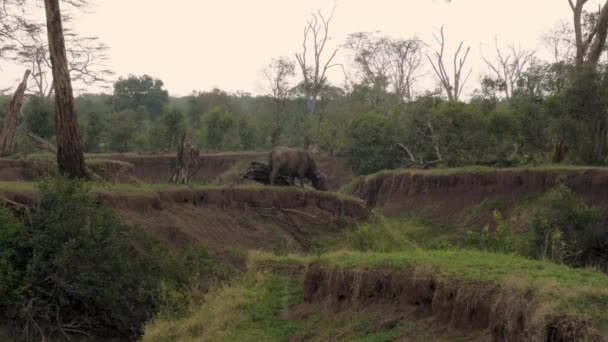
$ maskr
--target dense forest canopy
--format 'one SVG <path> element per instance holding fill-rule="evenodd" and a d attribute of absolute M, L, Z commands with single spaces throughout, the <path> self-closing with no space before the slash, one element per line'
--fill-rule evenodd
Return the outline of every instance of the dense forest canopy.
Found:
<path fill-rule="evenodd" d="M 608 82 L 605 44 L 608 28 L 608 3 L 598 9 L 587 6 L 587 0 L 566 1 L 572 7 L 572 21 L 558 23 L 547 31 L 536 50 L 522 48 L 517 42 L 508 44 L 497 38 L 493 47 L 479 49 L 483 64 L 474 66 L 469 57 L 477 52 L 468 45 L 464 37 L 454 37 L 447 27 L 437 28 L 432 41 L 423 41 L 418 36 L 394 37 L 382 32 L 354 32 L 336 49 L 328 47 L 335 18 L 340 15 L 340 8 L 315 11 L 302 21 L 301 49 L 290 56 L 271 56 L 260 77 L 267 91 L 265 95 L 226 92 L 220 89 L 194 92 L 186 97 L 170 97 L 163 81 L 152 75 L 123 75 L 111 83 L 105 61 L 109 57 L 106 45 L 94 37 L 82 37 L 68 28 L 66 37 L 72 81 L 85 89 L 89 85 L 107 86 L 112 94 L 83 93 L 75 99 L 85 152 L 174 152 L 182 135 L 187 133 L 203 151 L 265 150 L 278 145 L 301 146 L 317 145 L 329 153 L 345 156 L 355 171 L 365 173 L 387 168 L 468 165 L 514 165 L 558 162 L 602 165 L 608 163 L 608 103 L 604 100 Z M 19 63 L 34 72 L 22 113 L 21 126 L 50 141 L 54 139 L 52 76 L 43 26 L 27 20 L 16 9 L 20 0 L 2 0 L 8 5 L 0 14 L 4 19 L 0 39 L 3 62 Z M 326 75 L 331 69 L 341 70 L 348 76 L 344 84 L 333 84 Z M 338 54 L 352 56 L 350 63 L 344 64 L 335 61 Z M 32 147 L 22 140 L 18 146 L 23 153 L 32 152 Z M 4 113 L 9 98 L 0 98 L 0 113 Z M 471 77 L 471 69 L 484 70 L 480 78 Z M 551 58 L 545 60 L 538 57 L 543 48 Z M 434 83 L 421 82 L 422 77 L 433 77 Z M 474 90 L 470 95 L 462 93 L 465 86 Z M 448 49 L 455 41 L 457 49 Z"/>

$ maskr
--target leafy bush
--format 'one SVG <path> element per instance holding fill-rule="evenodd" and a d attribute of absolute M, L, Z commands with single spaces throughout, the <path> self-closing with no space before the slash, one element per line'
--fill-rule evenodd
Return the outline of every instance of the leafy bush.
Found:
<path fill-rule="evenodd" d="M 18 301 L 22 299 L 25 283 L 22 260 L 24 251 L 27 248 L 25 236 L 25 227 L 4 208 L 3 203 L 0 203 L 0 300 L 0 311 L 5 310 L 15 305 Z"/>
<path fill-rule="evenodd" d="M 396 122 L 390 118 L 387 118 L 375 115 L 368 115 L 357 120 L 348 128 L 347 137 L 347 158 L 349 166 L 356 172 L 362 174 L 367 174 L 376 172 L 385 169 L 391 169 L 397 166 L 396 152 L 393 148 L 396 142 Z"/>
<path fill-rule="evenodd" d="M 590 206 L 581 201 L 566 185 L 560 185 L 554 190 L 547 193 L 541 200 L 541 204 L 534 214 L 530 222 L 530 226 L 532 234 L 532 241 L 530 255 L 537 258 L 550 260 L 575 266 L 599 265 L 605 268 L 608 261 L 608 255 L 605 248 L 608 244 L 608 234 L 603 230 L 604 214 L 598 209 Z"/>
<path fill-rule="evenodd" d="M 495 228 L 492 232 L 489 225 L 484 226 L 480 233 L 476 233 L 470 230 L 466 232 L 465 243 L 464 241 L 466 247 L 478 249 L 492 252 L 508 254 L 512 253 L 516 251 L 515 243 L 512 231 L 505 221 L 502 215 L 499 211 L 495 210 L 493 213 L 493 219 L 495 224 Z"/>
<path fill-rule="evenodd" d="M 140 334 L 143 324 L 160 310 L 177 313 L 188 308 L 191 301 L 193 289 L 208 289 L 207 274 L 216 274 L 218 278 L 227 277 L 230 273 L 220 268 L 203 249 L 194 246 L 179 254 L 172 253 L 165 244 L 150 238 L 143 230 L 123 225 L 109 207 L 99 204 L 90 193 L 86 183 L 61 179 L 51 179 L 38 184 L 41 195 L 40 203 L 23 225 L 5 210 L 0 211 L 0 223 L 3 228 L 0 234 L 0 307 L 6 308 L 3 314 L 7 318 L 19 321 L 27 338 L 55 337 L 68 334 L 81 334 L 93 337 L 107 337 L 134 338 Z"/>

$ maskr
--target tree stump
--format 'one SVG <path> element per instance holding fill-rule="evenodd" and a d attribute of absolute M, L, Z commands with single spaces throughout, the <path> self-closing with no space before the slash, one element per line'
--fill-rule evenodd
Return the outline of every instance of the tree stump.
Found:
<path fill-rule="evenodd" d="M 265 164 L 257 162 L 252 162 L 242 177 L 244 179 L 254 181 L 266 185 L 270 185 L 270 176 L 271 170 L 269 166 Z M 288 177 L 282 175 L 278 175 L 275 180 L 275 185 L 283 186 L 287 186 L 291 185 Z"/>
<path fill-rule="evenodd" d="M 177 163 L 176 168 L 171 180 L 173 183 L 182 184 L 190 184 L 191 180 L 196 174 L 199 168 L 199 151 L 193 143 L 191 138 L 187 138 L 184 134 L 177 156 Z"/>
<path fill-rule="evenodd" d="M 19 85 L 15 93 L 10 102 L 9 109 L 4 118 L 4 126 L 2 130 L 0 130 L 0 156 L 4 156 L 11 153 L 15 147 L 17 123 L 23 102 L 24 96 L 27 86 L 27 81 L 32 71 L 27 70 L 24 75 L 23 80 Z"/>

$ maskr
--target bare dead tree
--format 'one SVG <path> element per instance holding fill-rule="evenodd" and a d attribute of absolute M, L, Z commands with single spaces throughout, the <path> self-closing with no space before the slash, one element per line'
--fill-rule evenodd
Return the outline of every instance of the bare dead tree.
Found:
<path fill-rule="evenodd" d="M 276 146 L 279 142 L 283 127 L 283 117 L 286 105 L 290 95 L 291 83 L 291 79 L 295 74 L 295 69 L 296 67 L 294 62 L 285 57 L 280 57 L 280 58 L 272 60 L 268 67 L 263 70 L 263 74 L 269 87 L 271 96 L 275 105 L 274 112 L 273 129 L 271 139 L 273 146 Z"/>
<path fill-rule="evenodd" d="M 442 26 L 439 31 L 439 37 L 435 34 L 433 35 L 439 47 L 434 53 L 433 58 L 427 53 L 427 57 L 433 68 L 433 69 L 448 97 L 449 101 L 458 101 L 465 85 L 469 78 L 472 72 L 471 68 L 464 78 L 462 72 L 470 52 L 470 48 L 469 46 L 461 57 L 462 49 L 464 42 L 461 42 L 453 58 L 453 77 L 449 75 L 444 62 L 445 42 L 444 28 Z"/>
<path fill-rule="evenodd" d="M 312 115 L 315 111 L 319 94 L 327 80 L 326 75 L 328 70 L 339 65 L 333 63 L 338 51 L 338 47 L 333 51 L 325 61 L 324 54 L 326 52 L 327 42 L 331 39 L 329 36 L 330 25 L 335 13 L 336 6 L 334 5 L 331 14 L 326 18 L 320 9 L 316 13 L 311 13 L 311 17 L 307 20 L 304 28 L 303 49 L 301 53 L 296 53 L 296 59 L 301 69 L 308 113 Z M 312 62 L 308 59 L 312 53 Z M 309 52 L 310 44 L 312 52 Z"/>
<path fill-rule="evenodd" d="M 94 37 L 83 37 L 66 30 L 65 34 L 68 65 L 72 81 L 76 84 L 87 86 L 97 84 L 103 87 L 108 87 L 109 79 L 113 72 L 103 67 L 107 58 L 106 54 L 107 46 Z M 52 97 L 54 90 L 51 74 L 51 65 L 45 28 L 41 25 L 30 24 L 25 26 L 21 35 L 13 40 L 17 42 L 9 58 L 15 62 L 26 65 L 34 71 L 32 75 L 36 88 L 30 91 L 41 97 Z"/>
<path fill-rule="evenodd" d="M 0 131 L 0 156 L 6 155 L 12 152 L 14 148 L 18 119 L 20 114 L 28 79 L 31 73 L 30 69 L 26 71 L 23 78 L 10 102 L 9 109 L 4 118 L 4 123 L 3 127 Z"/>
<path fill-rule="evenodd" d="M 390 41 L 391 61 L 391 75 L 393 88 L 395 93 L 399 99 L 404 99 L 409 102 L 413 99 L 414 94 L 413 87 L 417 79 L 422 76 L 418 72 L 422 64 L 422 48 L 424 43 L 416 37 L 409 39 L 399 39 Z"/>
<path fill-rule="evenodd" d="M 192 139 L 188 137 L 184 133 L 177 156 L 177 163 L 176 168 L 171 180 L 173 183 L 182 184 L 190 184 L 193 178 L 199 170 L 199 151 L 192 141 Z"/>
<path fill-rule="evenodd" d="M 574 32 L 570 24 L 565 21 L 560 21 L 555 24 L 555 26 L 546 32 L 542 37 L 544 45 L 550 50 L 554 58 L 554 63 L 563 63 L 574 60 L 573 49 L 577 46 L 573 40 Z"/>
<path fill-rule="evenodd" d="M 530 66 L 534 58 L 535 52 L 530 50 L 522 49 L 521 46 L 515 47 L 514 43 L 507 47 L 505 51 L 501 50 L 499 46 L 498 40 L 496 37 L 495 41 L 496 57 L 494 61 L 490 61 L 481 53 L 482 58 L 491 71 L 499 82 L 503 83 L 503 89 L 507 101 L 510 101 L 518 82 L 522 76 L 523 72 Z"/>
<path fill-rule="evenodd" d="M 570 6 L 573 14 L 573 22 L 575 35 L 576 51 L 576 56 L 575 60 L 577 65 L 588 64 L 592 66 L 596 66 L 606 45 L 606 39 L 608 36 L 608 0 L 602 5 L 598 14 L 596 22 L 590 30 L 585 36 L 583 25 L 583 20 L 584 8 L 589 0 L 568 0 Z"/>

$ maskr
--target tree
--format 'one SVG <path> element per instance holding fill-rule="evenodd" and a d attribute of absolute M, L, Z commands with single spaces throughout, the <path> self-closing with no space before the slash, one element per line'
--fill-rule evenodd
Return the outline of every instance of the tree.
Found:
<path fill-rule="evenodd" d="M 54 118 L 54 100 L 38 96 L 34 96 L 29 98 L 29 99 L 24 107 L 23 112 L 24 122 L 26 129 L 45 139 L 48 139 L 55 135 Z"/>
<path fill-rule="evenodd" d="M 106 54 L 107 46 L 99 41 L 97 37 L 83 37 L 67 30 L 63 33 L 66 40 L 66 50 L 70 75 L 73 83 L 88 86 L 95 84 L 104 86 L 108 81 L 107 77 L 113 74 L 110 70 L 104 68 L 104 63 L 107 58 Z M 9 56 L 14 62 L 28 66 L 33 72 L 32 77 L 35 84 L 34 94 L 41 97 L 51 97 L 54 91 L 53 84 L 50 74 L 51 65 L 45 29 L 42 25 L 29 24 L 23 26 L 22 33 L 15 39 L 16 45 Z"/>
<path fill-rule="evenodd" d="M 283 133 L 284 120 L 283 118 L 286 105 L 289 99 L 291 87 L 290 80 L 295 74 L 295 63 L 285 57 L 281 57 L 277 59 L 273 59 L 269 66 L 263 71 L 264 76 L 267 80 L 268 84 L 274 104 L 274 111 L 273 126 L 271 136 L 271 142 L 273 146 L 277 146 L 279 143 L 281 134 Z"/>
<path fill-rule="evenodd" d="M 381 101 L 390 86 L 396 98 L 400 101 L 411 101 L 413 94 L 413 86 L 416 80 L 420 77 L 417 73 L 421 65 L 422 57 L 422 43 L 418 38 L 406 39 L 395 39 L 381 36 L 376 32 L 359 32 L 348 35 L 345 46 L 355 53 L 355 62 L 363 78 L 364 83 L 371 86 L 376 97 L 375 104 Z"/>
<path fill-rule="evenodd" d="M 148 75 L 144 75 L 139 77 L 131 75 L 125 79 L 121 77 L 114 85 L 114 91 L 115 111 L 129 110 L 138 110 L 140 106 L 145 108 L 151 116 L 151 119 L 154 119 L 161 115 L 164 107 L 168 103 L 169 99 L 168 91 L 164 89 L 164 83 L 159 79 L 155 79 Z"/>
<path fill-rule="evenodd" d="M 589 29 L 585 36 L 583 20 L 584 6 L 590 0 L 568 0 L 570 6 L 573 14 L 573 19 L 576 47 L 576 56 L 575 60 L 577 65 L 580 66 L 586 63 L 592 66 L 596 66 L 606 45 L 606 39 L 608 36 L 608 0 L 603 4 L 594 22 Z"/>
<path fill-rule="evenodd" d="M 75 110 L 73 93 L 67 58 L 59 0 L 45 0 L 48 40 L 55 93 L 56 112 L 55 117 L 57 144 L 57 159 L 60 173 L 71 178 L 89 179 L 89 175 L 85 167 L 84 156 L 77 116 Z M 85 0 L 72 0 L 68 2 L 84 5 Z"/>
<path fill-rule="evenodd" d="M 554 58 L 554 63 L 566 63 L 574 59 L 573 50 L 576 46 L 573 39 L 574 35 L 574 32 L 570 24 L 564 21 L 559 21 L 555 26 L 545 33 L 542 38 L 545 46 L 550 49 Z"/>
<path fill-rule="evenodd" d="M 498 39 L 495 40 L 496 54 L 496 58 L 494 62 L 489 60 L 482 55 L 482 58 L 496 78 L 496 80 L 503 84 L 502 90 L 504 91 L 507 101 L 510 101 L 520 79 L 526 68 L 530 66 L 533 61 L 535 51 L 530 51 L 519 47 L 517 48 L 512 44 L 508 47 L 506 52 L 500 50 L 498 43 Z"/>
<path fill-rule="evenodd" d="M 328 70 L 340 64 L 332 64 L 338 51 L 337 47 L 324 62 L 323 60 L 327 42 L 330 39 L 329 34 L 330 25 L 336 9 L 335 5 L 329 17 L 325 17 L 320 9 L 316 14 L 312 13 L 310 18 L 306 22 L 304 29 L 303 49 L 301 53 L 296 53 L 296 58 L 302 73 L 306 104 L 308 113 L 312 115 L 315 111 L 319 93 L 326 82 L 326 74 Z M 310 42 L 312 45 L 312 66 L 307 58 L 309 54 L 308 50 Z M 312 34 L 312 38 L 309 43 L 309 40 Z"/>
<path fill-rule="evenodd" d="M 347 131 L 347 161 L 349 166 L 355 171 L 361 174 L 369 174 L 384 169 L 390 169 L 396 166 L 397 156 L 393 147 L 396 142 L 396 132 L 397 124 L 390 118 L 380 117 L 376 115 L 367 115 L 351 123 Z"/>
<path fill-rule="evenodd" d="M 233 127 L 234 121 L 233 117 L 231 113 L 222 109 L 223 108 L 216 107 L 206 114 L 207 137 L 207 141 L 209 148 L 217 150 L 221 149 L 225 140 L 225 137 L 229 129 Z"/>
<path fill-rule="evenodd" d="M 102 143 L 106 129 L 107 131 L 106 122 L 102 118 L 97 112 L 94 112 L 89 115 L 87 124 L 85 127 L 85 136 L 84 145 L 85 151 L 90 152 L 99 152 L 100 147 Z"/>
<path fill-rule="evenodd" d="M 444 61 L 445 39 L 443 26 L 439 29 L 440 37 L 434 34 L 434 38 L 439 45 L 439 49 L 434 52 L 434 60 L 427 53 L 427 57 L 433 68 L 433 69 L 448 97 L 449 101 L 456 102 L 458 101 L 465 85 L 472 71 L 472 68 L 464 78 L 462 72 L 470 51 L 470 47 L 467 47 L 466 51 L 462 57 L 460 57 L 461 49 L 462 51 L 463 42 L 460 43 L 453 59 L 453 77 L 450 77 L 445 66 Z"/>

